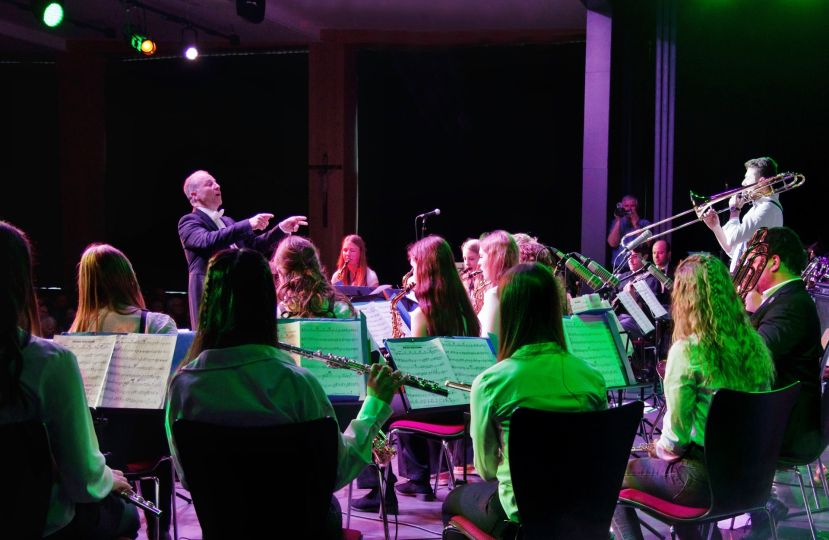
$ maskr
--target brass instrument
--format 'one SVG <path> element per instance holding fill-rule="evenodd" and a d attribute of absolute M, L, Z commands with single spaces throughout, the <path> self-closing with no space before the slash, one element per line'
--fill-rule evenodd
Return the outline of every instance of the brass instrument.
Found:
<path fill-rule="evenodd" d="M 314 351 L 280 342 L 276 342 L 276 347 L 303 357 L 322 361 L 330 367 L 340 369 L 347 369 L 362 374 L 367 374 L 371 369 L 369 365 L 363 364 L 350 359 L 346 357 L 320 351 Z M 417 389 L 443 396 L 448 396 L 448 391 L 439 383 L 409 374 L 403 374 L 401 381 L 402 385 L 410 386 Z"/>
<path fill-rule="evenodd" d="M 717 214 L 729 211 L 728 205 L 718 210 L 713 207 L 723 202 L 727 203 L 731 197 L 735 196 L 744 202 L 754 201 L 763 197 L 767 197 L 794 189 L 803 185 L 805 181 L 805 176 L 799 173 L 791 172 L 784 172 L 768 179 L 762 179 L 754 185 L 731 189 L 709 197 L 702 197 L 691 191 L 690 195 L 692 208 L 625 234 L 621 239 L 621 245 L 626 248 L 637 238 L 644 234 L 651 233 L 646 238 L 653 240 L 672 233 L 702 220 L 702 216 L 710 209 L 714 210 Z M 654 234 L 654 230 L 690 214 L 695 215 L 689 221 L 660 232 Z"/>
<path fill-rule="evenodd" d="M 456 381 L 446 380 L 444 384 L 447 387 L 467 392 L 471 392 L 472 386 L 471 384 Z"/>
<path fill-rule="evenodd" d="M 484 300 L 484 294 L 492 285 L 490 281 L 483 278 L 480 283 L 472 290 L 471 297 L 473 308 L 476 314 L 480 312 L 483 306 Z"/>
<path fill-rule="evenodd" d="M 413 289 L 416 284 L 414 283 L 407 283 L 412 274 L 413 268 L 403 276 L 401 287 L 401 291 L 392 297 L 390 301 L 390 309 L 392 321 L 392 338 L 400 338 L 405 337 L 405 333 L 403 330 L 403 323 L 401 315 L 397 308 L 397 304 Z"/>
<path fill-rule="evenodd" d="M 747 294 L 755 288 L 766 265 L 769 257 L 769 246 L 765 239 L 769 228 L 761 227 L 754 234 L 747 244 L 747 247 L 741 255 L 732 277 L 733 282 L 737 293 L 744 301 Z"/>

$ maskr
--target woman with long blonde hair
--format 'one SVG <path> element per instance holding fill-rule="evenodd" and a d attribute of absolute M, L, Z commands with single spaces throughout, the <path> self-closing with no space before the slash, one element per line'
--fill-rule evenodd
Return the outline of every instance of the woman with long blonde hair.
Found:
<path fill-rule="evenodd" d="M 337 263 L 338 270 L 332 275 L 331 281 L 332 285 L 377 287 L 379 283 L 376 273 L 368 266 L 365 241 L 358 235 L 352 234 L 344 237 Z"/>
<path fill-rule="evenodd" d="M 697 254 L 684 259 L 676 269 L 672 297 L 673 343 L 669 352 L 663 386 L 666 403 L 666 410 L 661 435 L 649 457 L 629 461 L 623 484 L 623 488 L 633 488 L 684 506 L 707 507 L 710 503 L 707 471 L 704 460 L 705 425 L 714 391 L 724 388 L 749 392 L 769 390 L 774 377 L 774 368 L 770 354 L 760 336 L 751 325 L 725 265 L 717 258 L 709 254 Z M 618 507 L 612 524 L 620 539 L 642 539 L 641 531 L 634 509 Z M 682 540 L 698 538 L 696 527 L 676 525 L 675 529 Z"/>
<path fill-rule="evenodd" d="M 177 327 L 172 318 L 165 314 L 148 311 L 131 263 L 124 253 L 111 245 L 96 243 L 88 246 L 82 254 L 78 267 L 78 281 L 79 301 L 75 318 L 70 328 L 70 332 L 109 332 L 167 334 L 177 334 Z"/>
<path fill-rule="evenodd" d="M 496 230 L 485 237 L 480 243 L 480 257 L 479 264 L 482 270 L 485 282 L 492 284 L 483 294 L 483 304 L 478 315 L 481 326 L 481 337 L 487 337 L 490 333 L 497 337 L 500 325 L 500 313 L 497 284 L 506 271 L 519 263 L 519 249 L 512 235 L 502 230 Z"/>
<path fill-rule="evenodd" d="M 280 242 L 271 261 L 271 269 L 275 276 L 277 284 L 276 292 L 277 296 L 278 316 L 288 318 L 350 318 L 356 316 L 356 311 L 346 297 L 335 290 L 325 276 L 319 258 L 318 250 L 310 240 L 300 236 L 293 235 L 285 238 Z"/>

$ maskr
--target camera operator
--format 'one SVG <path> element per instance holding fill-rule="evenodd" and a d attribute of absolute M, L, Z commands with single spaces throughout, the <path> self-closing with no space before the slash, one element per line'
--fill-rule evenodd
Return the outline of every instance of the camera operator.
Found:
<path fill-rule="evenodd" d="M 650 224 L 649 220 L 640 217 L 638 213 L 638 199 L 632 195 L 625 195 L 614 210 L 614 220 L 611 226 L 607 239 L 609 246 L 613 248 L 610 261 L 610 266 L 615 266 L 618 262 L 616 258 L 623 248 L 620 246 L 621 239 L 624 235 Z"/>

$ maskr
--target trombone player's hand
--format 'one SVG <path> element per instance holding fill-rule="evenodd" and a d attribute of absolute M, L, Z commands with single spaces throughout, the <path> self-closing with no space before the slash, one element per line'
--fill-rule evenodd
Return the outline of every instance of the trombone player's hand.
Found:
<path fill-rule="evenodd" d="M 720 225 L 718 213 L 710 206 L 702 212 L 700 219 L 712 230 L 714 230 Z"/>

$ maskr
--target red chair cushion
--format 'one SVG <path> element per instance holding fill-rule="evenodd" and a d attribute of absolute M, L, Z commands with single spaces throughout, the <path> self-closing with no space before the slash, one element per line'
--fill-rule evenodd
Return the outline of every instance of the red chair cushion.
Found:
<path fill-rule="evenodd" d="M 136 474 L 148 472 L 155 468 L 158 462 L 156 461 L 145 461 L 143 462 L 128 463 L 125 468 L 125 473 Z"/>
<path fill-rule="evenodd" d="M 361 532 L 357 530 L 349 529 L 342 529 L 343 536 L 342 534 L 342 540 L 362 540 L 363 536 Z"/>
<path fill-rule="evenodd" d="M 425 435 L 430 435 L 443 438 L 461 437 L 464 433 L 464 425 L 450 425 L 436 424 L 406 420 L 399 420 L 391 423 L 390 430 L 404 430 L 414 432 Z"/>
<path fill-rule="evenodd" d="M 478 540 L 496 540 L 495 538 L 477 527 L 476 525 L 466 518 L 462 516 L 454 516 L 449 520 L 449 525 L 459 530 L 469 537 Z"/>
<path fill-rule="evenodd" d="M 620 491 L 619 499 L 624 502 L 632 502 L 652 509 L 664 515 L 678 519 L 691 519 L 699 517 L 705 514 L 709 508 L 701 508 L 684 506 L 669 502 L 644 492 L 634 489 L 628 488 Z"/>

